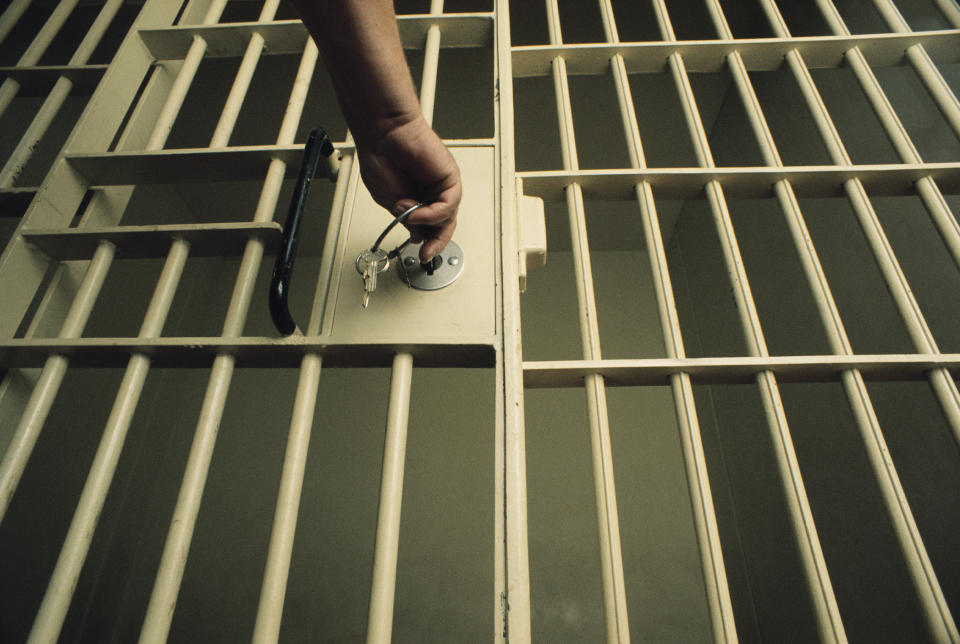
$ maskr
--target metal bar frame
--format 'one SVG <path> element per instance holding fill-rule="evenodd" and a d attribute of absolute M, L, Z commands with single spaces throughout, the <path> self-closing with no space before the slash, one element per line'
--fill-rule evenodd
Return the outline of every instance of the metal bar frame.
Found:
<path fill-rule="evenodd" d="M 669 383 L 673 392 L 714 641 L 738 641 L 694 399 L 692 383 L 751 382 L 758 386 L 821 640 L 847 641 L 780 398 L 779 382 L 841 379 L 935 641 L 959 642 L 957 632 L 889 454 L 866 387 L 868 378 L 928 379 L 958 444 L 960 440 L 960 396 L 953 378 L 960 373 L 960 355 L 940 353 L 866 193 L 918 194 L 956 264 L 960 268 L 960 228 L 942 193 L 960 185 L 960 163 L 924 164 L 870 67 L 905 60 L 914 69 L 954 133 L 960 136 L 960 103 L 933 62 L 955 62 L 956 31 L 913 32 L 891 0 L 873 0 L 893 34 L 850 35 L 831 0 L 817 0 L 835 36 L 792 39 L 774 0 L 759 0 L 777 38 L 734 40 L 719 0 L 705 3 L 720 39 L 700 42 L 677 42 L 664 0 L 653 0 L 662 43 L 621 43 L 611 0 L 597 0 L 606 42 L 586 45 L 563 44 L 558 0 L 546 0 L 549 46 L 511 47 L 508 0 L 497 0 L 492 14 L 443 15 L 443 0 L 432 0 L 429 14 L 400 18 L 405 47 L 425 50 L 420 101 L 427 121 L 432 123 L 440 46 L 474 46 L 491 24 L 499 97 L 495 113 L 501 235 L 498 264 L 502 284 L 517 284 L 515 196 L 533 192 L 565 201 L 573 247 L 582 360 L 552 362 L 522 362 L 519 294 L 513 287 L 498 289 L 498 336 L 412 346 L 361 346 L 323 334 L 325 305 L 344 203 L 360 181 L 351 139 L 338 146 L 345 155 L 323 251 L 313 311 L 304 333 L 283 341 L 243 337 L 243 328 L 272 217 L 318 52 L 295 21 L 273 21 L 279 0 L 267 0 L 256 23 L 217 25 L 226 0 L 191 2 L 190 12 L 205 11 L 202 24 L 148 29 L 147 47 L 175 49 L 180 71 L 166 89 L 158 71 L 150 79 L 165 96 L 155 127 L 142 146 L 128 130 L 114 152 L 78 153 L 72 144 L 51 175 L 73 182 L 64 194 L 43 194 L 17 241 L 54 237 L 39 228 L 49 212 L 76 202 L 94 177 L 133 160 L 147 170 L 208 154 L 257 159 L 267 173 L 253 223 L 233 233 L 249 234 L 221 338 L 159 338 L 195 237 L 225 233 L 213 226 L 174 236 L 137 338 L 100 340 L 80 337 L 114 258 L 123 255 L 122 235 L 165 232 L 124 230 L 109 224 L 116 211 L 106 194 L 125 204 L 126 187 L 100 188 L 75 234 L 60 235 L 75 254 L 82 239 L 89 259 L 58 336 L 0 341 L 0 367 L 42 366 L 11 444 L 0 462 L 0 517 L 1 521 L 69 366 L 123 363 L 127 368 L 29 641 L 50 643 L 58 638 L 150 366 L 181 360 L 188 345 L 202 364 L 214 364 L 141 636 L 142 643 L 166 640 L 234 368 L 277 351 L 300 370 L 253 638 L 258 643 L 278 640 L 322 366 L 391 363 L 392 371 L 367 641 L 391 640 L 405 452 L 413 367 L 443 364 L 435 355 L 446 351 L 455 364 L 480 365 L 492 355 L 498 381 L 496 442 L 494 640 L 531 640 L 523 387 L 585 387 L 590 431 L 607 642 L 629 642 L 630 635 L 605 387 Z M 704 184 L 750 355 L 742 358 L 691 359 L 686 356 L 654 194 L 693 196 Z M 603 360 L 586 224 L 586 198 L 624 195 L 636 200 L 652 271 L 666 359 Z M 830 341 L 831 356 L 770 356 L 725 200 L 729 194 L 768 194 L 772 184 Z M 889 356 L 854 355 L 796 197 L 807 194 L 845 194 L 857 215 L 916 349 L 914 354 Z M 784 167 L 750 80 L 748 71 L 775 68 L 781 57 L 792 72 L 831 155 L 832 167 Z M 893 166 L 853 166 L 810 75 L 811 67 L 849 65 L 903 162 Z M 674 79 L 700 168 L 647 168 L 629 84 L 629 73 L 667 69 Z M 579 168 L 568 77 L 574 73 L 611 73 L 632 168 L 586 172 Z M 764 158 L 765 167 L 716 168 L 687 73 L 729 68 Z M 303 58 L 276 144 L 248 150 L 226 146 L 259 61 L 274 37 Z M 513 77 L 552 75 L 563 158 L 563 171 L 514 173 Z M 173 151 L 162 150 L 202 59 L 242 53 L 242 61 L 208 148 Z M 75 83 L 65 68 L 0 174 L 0 189 L 8 192 Z M 34 66 L 78 2 L 61 2 L 18 63 L 18 68 Z M 123 0 L 108 0 L 67 67 L 83 67 Z M 16 0 L 0 16 L 1 42 L 30 4 Z M 20 82 L 10 77 L 0 88 L 0 115 L 21 88 Z M 960 10 L 948 0 L 934 0 L 952 26 L 960 28 Z M 0 265 L 10 270 L 13 253 L 5 252 Z M 491 146 L 490 140 L 458 143 Z"/>

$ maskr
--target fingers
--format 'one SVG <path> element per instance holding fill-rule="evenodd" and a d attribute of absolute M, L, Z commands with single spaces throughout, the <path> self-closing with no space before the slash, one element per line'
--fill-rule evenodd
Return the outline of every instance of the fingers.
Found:
<path fill-rule="evenodd" d="M 422 227 L 420 232 L 425 240 L 420 250 L 420 262 L 426 262 L 442 252 L 452 238 L 456 227 L 456 221 L 455 219 L 440 227 L 431 227 L 425 231 Z"/>
<path fill-rule="evenodd" d="M 461 186 L 457 183 L 441 193 L 436 200 L 419 208 L 409 215 L 404 224 L 410 232 L 413 243 L 424 242 L 420 250 L 421 261 L 428 261 L 443 250 L 451 239 L 456 228 L 456 217 L 462 191 Z M 412 199 L 407 198 L 397 201 L 392 210 L 395 217 L 418 203 Z"/>

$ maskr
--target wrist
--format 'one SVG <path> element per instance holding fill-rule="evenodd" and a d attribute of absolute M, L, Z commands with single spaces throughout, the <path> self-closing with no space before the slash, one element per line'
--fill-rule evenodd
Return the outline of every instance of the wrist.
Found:
<path fill-rule="evenodd" d="M 429 129 L 417 104 L 415 109 L 409 110 L 385 111 L 367 119 L 360 119 L 356 131 L 351 126 L 351 131 L 358 147 L 374 148 L 384 141 L 397 136 L 402 132 L 418 132 L 423 129 Z"/>

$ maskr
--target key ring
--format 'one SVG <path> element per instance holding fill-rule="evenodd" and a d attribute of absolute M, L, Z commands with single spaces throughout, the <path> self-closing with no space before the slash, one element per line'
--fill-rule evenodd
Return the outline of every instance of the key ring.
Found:
<path fill-rule="evenodd" d="M 419 202 L 406 210 L 392 221 L 386 227 L 376 240 L 370 250 L 375 251 L 379 249 L 380 245 L 388 234 L 397 224 L 402 223 L 416 210 L 427 205 L 425 202 Z M 409 239 L 396 248 L 390 255 L 391 258 L 396 256 L 400 249 L 406 245 L 410 240 Z"/>

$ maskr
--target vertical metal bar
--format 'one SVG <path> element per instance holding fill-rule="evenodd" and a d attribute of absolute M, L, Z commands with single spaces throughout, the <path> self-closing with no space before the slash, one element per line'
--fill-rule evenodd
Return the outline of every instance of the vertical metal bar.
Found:
<path fill-rule="evenodd" d="M 75 84 L 67 77 L 61 75 L 26 130 L 0 170 L 0 190 L 12 187 L 19 175 L 23 170 L 40 141 L 47 131 Z M 83 65 L 87 62 L 123 3 L 123 0 L 108 0 L 104 5 L 70 60 L 68 65 Z"/>
<path fill-rule="evenodd" d="M 763 372 L 757 379 L 775 451 L 777 463 L 787 502 L 788 511 L 808 585 L 808 591 L 814 611 L 820 637 L 823 641 L 846 642 L 846 635 L 806 492 L 776 379 L 772 372 Z M 783 166 L 778 150 L 753 88 L 743 60 L 739 52 L 735 51 L 726 58 L 766 164 L 775 167 Z M 763 335 L 755 303 L 750 293 L 745 293 L 745 312 L 750 318 L 748 346 L 752 355 L 761 356 L 769 355 Z M 775 193 L 781 208 L 788 220 L 805 230 L 802 214 L 790 183 L 784 180 L 775 184 Z M 718 0 L 706 0 L 719 37 L 732 40 L 733 36 Z M 725 223 L 729 231 L 729 239 L 735 239 L 731 221 L 727 218 Z M 806 263 L 815 265 L 819 262 L 815 256 L 800 259 Z M 798 252 L 802 255 L 810 250 L 810 246 L 798 245 Z"/>
<path fill-rule="evenodd" d="M 606 634 L 607 642 L 629 642 L 630 638 L 611 445 L 604 379 L 601 375 L 591 374 L 584 379 L 592 450 Z M 572 183 L 565 191 L 576 280 L 582 353 L 585 359 L 600 359 L 601 352 L 582 189 L 578 183 Z M 559 55 L 552 62 L 564 170 L 579 170 L 565 59 Z M 548 31 L 551 45 L 562 46 L 562 37 L 557 0 L 547 0 Z"/>
<path fill-rule="evenodd" d="M 30 635 L 30 642 L 49 642 L 56 641 L 67 613 L 84 562 L 128 431 L 149 371 L 150 358 L 142 354 L 136 354 L 131 357 L 95 458 L 54 571 Z M 189 251 L 189 244 L 182 240 L 174 240 L 139 334 L 140 338 L 159 336 L 173 300 Z M 236 115 L 229 100 L 221 117 L 218 130 L 228 136 Z M 234 90 L 240 89 L 241 101 L 249 82 L 249 76 L 241 73 L 234 84 Z M 166 111 L 167 117 L 158 124 L 157 129 L 169 131 L 166 123 L 173 118 L 173 111 Z M 211 22 L 216 21 L 223 6 L 208 15 Z M 176 104 L 183 100 L 181 96 L 171 99 Z"/>
<path fill-rule="evenodd" d="M 214 361 L 177 501 L 140 637 L 141 643 L 165 641 L 168 635 L 207 475 L 234 368 L 234 357 L 229 354 L 219 354 Z M 241 335 L 264 251 L 263 241 L 251 238 L 246 244 L 222 332 L 226 338 Z M 318 54 L 317 46 L 308 38 L 277 140 L 278 145 L 287 145 L 293 142 Z M 275 158 L 270 164 L 253 221 L 269 221 L 273 216 L 285 170 L 285 162 Z"/>
<path fill-rule="evenodd" d="M 705 585 L 714 641 L 736 641 L 737 637 L 719 534 L 691 381 L 688 374 L 676 374 L 671 379 L 686 474 Z M 686 357 L 681 331 L 652 189 L 648 181 L 636 185 L 636 193 L 644 229 L 667 356 L 674 358 Z M 622 55 L 617 54 L 610 60 L 631 164 L 635 168 L 646 167 L 628 76 Z M 608 42 L 619 42 L 615 22 L 605 20 L 604 27 Z M 666 18 L 665 7 L 659 6 L 661 18 Z M 668 24 L 663 33 L 672 36 L 672 29 Z M 602 13 L 612 15 L 612 8 L 606 7 Z M 605 6 L 610 0 L 602 0 Z"/>
<path fill-rule="evenodd" d="M 269 549 L 252 641 L 256 644 L 264 644 L 277 641 L 280 629 L 287 581 L 309 445 L 321 372 L 322 360 L 318 354 L 308 354 L 302 360 L 300 373 L 288 438 Z"/>
<path fill-rule="evenodd" d="M 60 355 L 52 355 L 47 359 L 9 445 L 0 462 L 0 523 L 2 521 L 57 394 L 68 365 L 68 359 Z M 112 244 L 106 243 L 99 245 L 87 267 L 86 272 L 58 335 L 62 339 L 79 337 L 91 313 L 97 297 L 111 265 L 115 250 Z"/>
<path fill-rule="evenodd" d="M 59 32 L 77 4 L 79 0 L 62 0 L 56 7 L 19 60 L 16 66 L 32 66 L 36 64 Z M 0 115 L 1 117 L 19 91 L 20 83 L 12 78 L 6 78 L 0 86 Z"/>
<path fill-rule="evenodd" d="M 915 70 L 932 98 L 956 134 L 960 137 L 960 103 L 950 87 L 946 82 L 940 72 L 927 54 L 923 45 L 919 43 L 909 47 L 906 51 L 907 59 Z M 891 0 L 874 0 L 874 5 L 892 32 L 901 33 L 909 33 L 913 30 Z"/>
<path fill-rule="evenodd" d="M 373 575 L 366 641 L 370 644 L 388 643 L 391 639 L 402 499 L 404 466 L 413 362 L 412 355 L 401 352 L 394 356 L 386 430 L 373 571 Z"/>
<path fill-rule="evenodd" d="M 29 6 L 32 0 L 12 0 L 8 6 L 0 16 L 0 43 L 2 43 L 6 37 Z"/>
<path fill-rule="evenodd" d="M 0 521 L 4 515 L 61 384 L 68 362 L 64 356 L 52 356 L 46 364 L 16 431 L 13 440 L 0 465 Z M 60 338 L 79 337 L 88 318 L 114 256 L 114 246 L 108 242 L 103 242 L 98 247 L 82 282 L 71 311 L 61 330 Z M 163 146 L 205 50 L 206 42 L 196 36 L 188 55 L 164 104 L 147 145 L 147 149 L 159 149 Z M 217 22 L 227 0 L 214 0 L 204 19 L 204 24 Z M 178 240 L 173 245 L 186 243 Z"/>
<path fill-rule="evenodd" d="M 856 212 L 910 336 L 919 352 L 938 353 L 938 348 L 902 272 L 890 245 L 859 181 L 848 181 L 845 185 Z M 859 48 L 854 48 L 846 53 L 846 58 L 892 143 L 904 162 L 921 166 L 922 161 Z M 939 188 L 931 176 L 920 178 L 915 184 L 918 192 L 956 265 L 960 268 L 960 224 L 951 211 Z M 938 369 L 930 372 L 930 382 L 956 441 L 960 446 L 960 392 L 947 370 Z M 840 36 L 850 33 L 835 7 L 829 0 L 818 0 L 818 4 L 832 30 Z M 829 143 L 832 158 L 850 161 L 837 136 L 831 136 Z"/>
<path fill-rule="evenodd" d="M 234 81 L 209 145 L 210 148 L 226 147 L 251 83 L 252 78 L 264 49 L 264 38 L 260 33 L 255 31 L 252 35 L 243 56 Z M 266 0 L 257 20 L 261 22 L 268 22 L 273 20 L 279 4 L 279 0 Z"/>
<path fill-rule="evenodd" d="M 679 374 L 671 378 L 692 507 L 713 633 L 715 641 L 736 641 L 737 637 L 717 524 L 691 382 L 688 374 Z M 667 357 L 680 358 L 685 356 L 681 331 L 652 189 L 648 181 L 636 185 L 636 195 L 642 219 L 658 305 Z M 625 64 L 622 55 L 616 53 L 611 60 L 611 69 L 618 98 L 631 167 L 642 168 L 646 166 Z M 620 41 L 609 0 L 601 0 L 601 9 L 607 41 L 614 43 Z M 672 39 L 673 33 L 664 5 L 654 5 L 663 26 L 662 33 Z"/>
<path fill-rule="evenodd" d="M 278 640 L 295 533 L 322 365 L 320 354 L 308 353 L 303 357 L 288 437 L 276 508 L 252 641 L 256 644 L 268 644 Z M 332 263 L 339 227 L 336 223 L 342 218 L 350 178 L 354 161 L 352 156 L 349 161 L 342 163 L 334 196 L 321 265 L 320 277 L 317 284 L 314 309 L 306 331 L 306 335 L 317 335 L 321 326 L 330 273 L 324 266 Z"/>
<path fill-rule="evenodd" d="M 860 371 L 851 370 L 843 373 L 841 377 L 892 522 L 926 616 L 931 635 L 938 641 L 957 641 L 957 631 L 923 544 L 891 459 Z M 914 310 L 919 316 L 919 307 L 909 305 L 912 296 L 861 183 L 856 179 L 845 182 L 845 189 L 893 294 L 901 303 L 901 313 L 910 327 L 905 311 Z M 795 50 L 788 53 L 787 59 L 834 163 L 849 166 L 850 159 L 799 52 Z M 853 353 L 820 266 L 817 260 L 810 278 L 832 350 L 836 353 Z M 764 0 L 763 6 L 777 35 L 790 34 L 774 3 Z M 930 337 L 921 316 L 911 335 L 921 352 L 936 351 L 936 346 L 924 343 Z M 792 233 L 797 243 L 809 248 L 807 255 L 815 260 L 816 256 L 802 220 L 791 222 Z M 821 9 L 835 32 L 846 29 L 833 3 L 820 2 Z M 950 422 L 949 408 L 954 396 L 938 394 Z M 942 376 L 936 370 L 929 375 L 936 392 Z"/>
<path fill-rule="evenodd" d="M 143 354 L 134 354 L 130 359 L 76 510 L 28 640 L 30 644 L 55 643 L 58 639 L 66 616 L 104 503 L 111 484 L 127 433 L 150 367 L 150 358 Z M 139 337 L 157 337 L 163 327 L 188 255 L 188 243 L 174 244 L 169 254 L 140 331 Z"/>
<path fill-rule="evenodd" d="M 497 116 L 500 184 L 502 300 L 502 330 L 504 345 L 498 376 L 502 376 L 502 396 L 498 396 L 498 410 L 502 415 L 502 435 L 498 434 L 496 445 L 496 460 L 504 475 L 497 477 L 498 499 L 502 497 L 495 521 L 500 529 L 495 549 L 496 556 L 503 559 L 494 576 L 499 582 L 494 590 L 501 594 L 496 598 L 497 642 L 529 643 L 531 639 L 531 621 L 527 507 L 527 496 L 522 351 L 519 292 L 514 286 L 518 280 L 516 194 L 519 181 L 515 180 L 513 83 L 509 0 L 496 0 L 496 84 L 499 89 Z"/>
<path fill-rule="evenodd" d="M 960 8 L 954 0 L 933 0 L 934 3 L 953 28 L 960 28 Z"/>
<path fill-rule="evenodd" d="M 434 111 L 439 53 L 441 38 L 441 33 L 438 25 L 432 24 L 428 30 L 424 48 L 424 59 L 422 76 L 420 88 L 420 100 L 421 110 L 427 123 L 432 126 Z M 430 14 L 443 14 L 443 0 L 431 0 Z"/>

